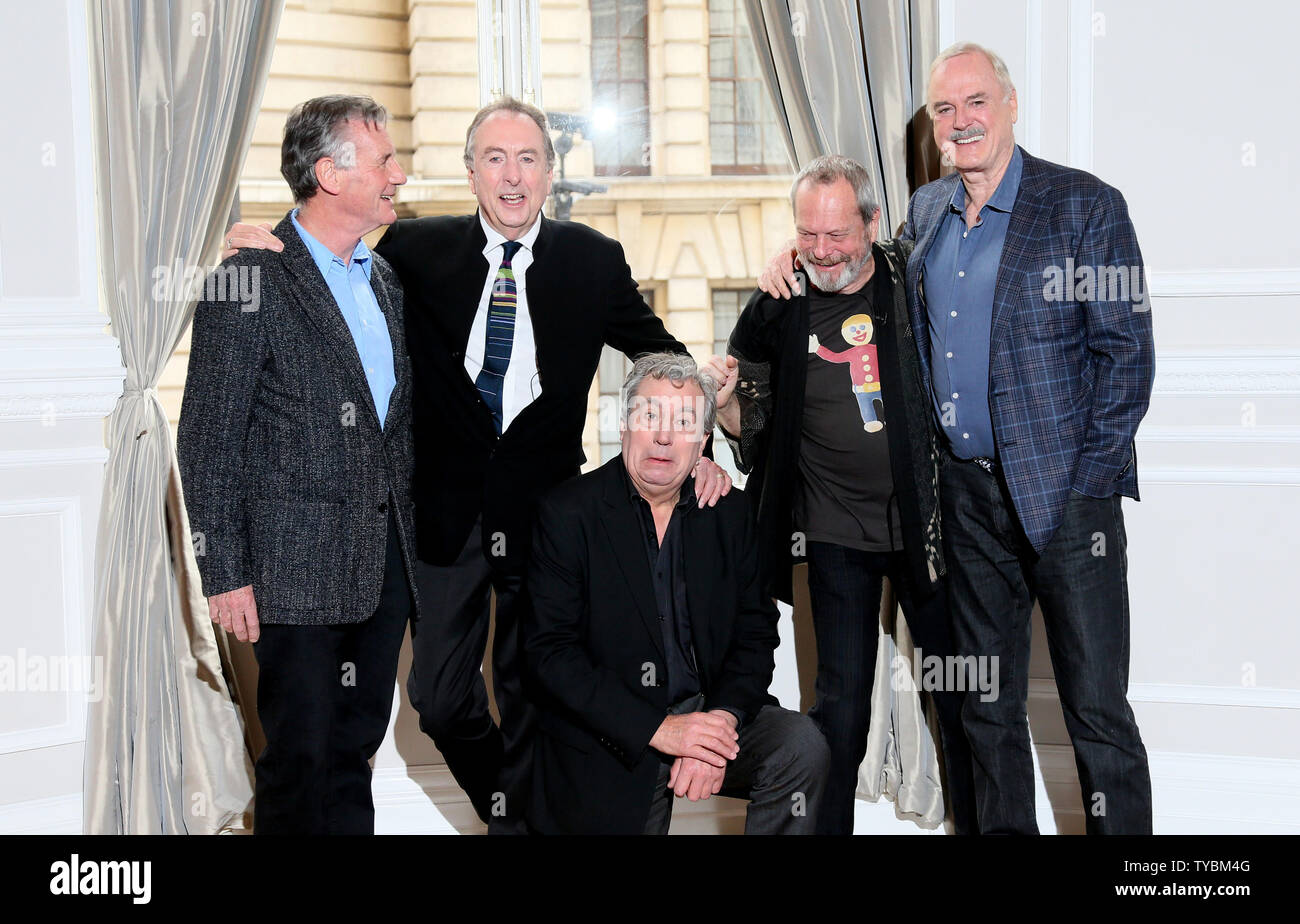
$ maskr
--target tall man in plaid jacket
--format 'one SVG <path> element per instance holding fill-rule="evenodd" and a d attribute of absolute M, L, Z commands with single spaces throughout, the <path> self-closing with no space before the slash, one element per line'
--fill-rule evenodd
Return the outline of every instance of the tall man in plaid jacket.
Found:
<path fill-rule="evenodd" d="M 942 52 L 931 69 L 927 104 L 937 141 L 958 172 L 920 188 L 911 199 L 902 239 L 917 242 L 908 266 L 909 307 L 924 374 L 948 446 L 941 474 L 942 521 L 957 645 L 962 654 L 997 660 L 1003 694 L 993 701 L 967 696 L 963 719 L 974 757 L 980 833 L 1036 833 L 1032 760 L 1026 718 L 1031 610 L 1038 597 L 1067 727 L 1073 741 L 1089 833 L 1151 833 L 1151 797 L 1147 756 L 1127 697 L 1129 618 L 1121 496 L 1138 497 L 1134 437 L 1148 406 L 1154 372 L 1152 328 L 1138 243 L 1121 193 L 1089 174 L 1034 158 L 1015 145 L 1016 93 L 999 57 L 968 42 Z"/>
<path fill-rule="evenodd" d="M 1152 330 L 1140 249 L 1121 193 L 1089 174 L 1035 158 L 1014 144 L 1017 95 L 1000 57 L 970 42 L 942 51 L 931 68 L 927 105 L 938 145 L 958 171 L 915 192 L 899 240 L 914 242 L 905 281 L 924 387 L 931 395 L 941 430 L 941 525 L 956 648 L 998 670 L 1000 697 L 966 696 L 962 720 L 972 749 L 979 833 L 1037 833 L 1033 771 L 1026 715 L 1032 606 L 1040 603 L 1066 724 L 1075 750 L 1089 833 L 1151 833 L 1151 794 L 1146 753 L 1127 697 L 1129 642 L 1126 545 L 1120 497 L 1138 498 L 1134 436 L 1149 403 L 1154 371 Z M 796 279 L 788 248 L 775 256 L 758 282 L 766 292 L 785 295 Z"/>

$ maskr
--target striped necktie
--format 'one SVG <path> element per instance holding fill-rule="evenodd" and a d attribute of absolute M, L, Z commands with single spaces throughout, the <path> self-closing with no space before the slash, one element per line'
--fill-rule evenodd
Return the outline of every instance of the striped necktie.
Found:
<path fill-rule="evenodd" d="M 511 261 L 522 245 L 517 241 L 505 241 L 502 263 L 493 285 L 486 328 L 486 340 L 483 365 L 475 383 L 492 415 L 497 434 L 503 430 L 503 413 L 502 398 L 506 371 L 510 361 L 516 317 L 517 293 L 516 283 Z"/>

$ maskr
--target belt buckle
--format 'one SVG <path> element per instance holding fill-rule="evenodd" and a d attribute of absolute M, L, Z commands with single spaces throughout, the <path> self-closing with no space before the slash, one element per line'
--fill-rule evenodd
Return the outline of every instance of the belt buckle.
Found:
<path fill-rule="evenodd" d="M 986 457 L 976 457 L 971 460 L 989 474 L 993 474 L 996 466 L 996 464 L 993 460 Z"/>

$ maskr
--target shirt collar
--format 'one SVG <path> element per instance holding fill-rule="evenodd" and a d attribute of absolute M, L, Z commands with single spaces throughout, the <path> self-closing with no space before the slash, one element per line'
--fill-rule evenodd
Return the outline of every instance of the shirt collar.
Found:
<path fill-rule="evenodd" d="M 986 205 L 997 211 L 1007 213 L 1011 212 L 1015 203 L 1022 176 L 1023 158 L 1019 145 L 1014 145 L 1012 158 L 996 190 Z M 965 186 L 959 179 L 950 201 L 951 211 L 964 212 L 966 204 Z"/>
<path fill-rule="evenodd" d="M 347 270 L 343 260 L 307 231 L 298 220 L 298 209 L 294 208 L 291 213 L 292 223 L 307 247 L 322 276 L 327 276 L 332 266 L 336 265 Z M 371 253 L 363 240 L 359 240 L 352 254 L 352 261 L 360 266 L 368 279 L 370 275 Z"/>
<path fill-rule="evenodd" d="M 496 248 L 502 247 L 507 239 L 499 232 L 487 223 L 480 209 L 478 216 L 486 238 L 486 243 L 482 252 L 486 256 Z M 525 234 L 516 240 L 531 254 L 535 242 L 539 233 L 542 216 L 540 211 L 533 224 Z"/>

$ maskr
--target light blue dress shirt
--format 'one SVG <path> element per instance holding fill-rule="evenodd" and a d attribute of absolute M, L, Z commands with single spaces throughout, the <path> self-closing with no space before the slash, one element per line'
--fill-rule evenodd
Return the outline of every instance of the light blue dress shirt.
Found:
<path fill-rule="evenodd" d="M 298 210 L 294 209 L 291 215 L 293 224 L 312 256 L 334 298 L 351 334 L 364 370 L 382 429 L 391 396 L 396 384 L 393 351 L 387 322 L 379 307 L 370 283 L 372 267 L 371 254 L 364 241 L 358 241 L 348 265 L 302 227 L 298 220 Z"/>
<path fill-rule="evenodd" d="M 996 458 L 996 446 L 989 404 L 990 350 L 993 305 L 1000 259 L 1022 175 L 1023 158 L 1018 146 L 995 192 L 982 209 L 977 223 L 968 229 L 965 222 L 966 194 L 964 185 L 959 181 L 925 260 L 924 288 L 930 333 L 933 397 L 937 416 L 956 456 L 963 458 Z"/>

